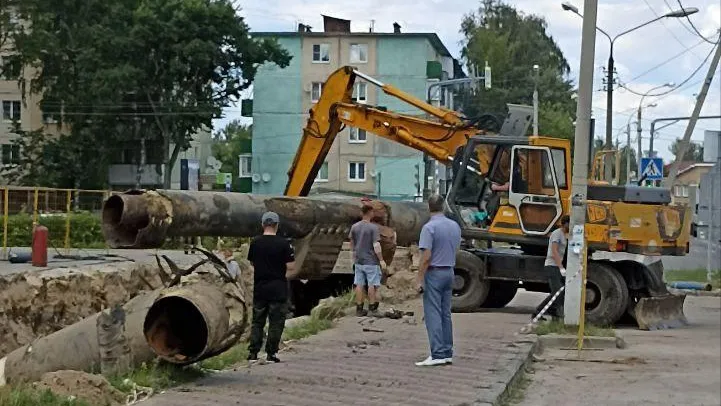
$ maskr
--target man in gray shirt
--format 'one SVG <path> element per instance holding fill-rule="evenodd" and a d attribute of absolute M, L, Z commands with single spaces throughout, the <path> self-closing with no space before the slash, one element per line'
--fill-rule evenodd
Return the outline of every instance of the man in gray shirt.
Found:
<path fill-rule="evenodd" d="M 431 218 L 423 227 L 420 235 L 419 248 L 422 252 L 421 261 L 417 278 L 417 288 L 423 295 L 424 318 L 430 345 L 430 356 L 423 361 L 417 362 L 416 366 L 432 366 L 448 364 L 452 363 L 453 341 L 451 310 L 452 288 L 456 255 L 461 243 L 461 230 L 458 224 L 444 215 L 444 198 L 439 195 L 434 195 L 429 198 L 428 203 Z"/>
<path fill-rule="evenodd" d="M 371 221 L 374 213 L 373 207 L 369 205 L 363 205 L 362 210 L 363 219 L 352 226 L 349 234 L 354 272 L 354 280 L 356 296 L 356 314 L 364 317 L 367 313 L 364 309 L 364 290 L 367 285 L 368 292 L 369 310 L 374 313 L 378 310 L 377 290 L 381 283 L 381 267 L 386 268 L 382 255 L 380 240 L 380 231 L 379 226 Z"/>
<path fill-rule="evenodd" d="M 550 293 L 537 308 L 533 318 L 543 309 L 553 296 L 563 285 L 563 279 L 566 275 L 566 271 L 563 263 L 563 259 L 566 251 L 568 234 L 570 225 L 570 216 L 564 215 L 561 219 L 561 227 L 553 231 L 550 235 L 546 258 L 544 264 L 544 270 L 548 277 Z M 549 309 L 549 315 L 559 318 L 563 316 L 564 297 L 562 292 Z"/>

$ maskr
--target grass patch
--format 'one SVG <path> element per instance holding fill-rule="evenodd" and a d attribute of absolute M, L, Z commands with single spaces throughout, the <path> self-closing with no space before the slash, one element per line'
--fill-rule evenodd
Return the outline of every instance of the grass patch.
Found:
<path fill-rule="evenodd" d="M 519 404 L 524 400 L 526 391 L 532 382 L 524 367 L 517 376 L 509 385 L 503 395 L 499 398 L 498 406 L 510 406 Z"/>
<path fill-rule="evenodd" d="M 57 395 L 48 390 L 40 390 L 28 386 L 14 387 L 6 386 L 0 388 L 0 405 L 7 406 L 34 406 L 38 405 L 49 406 L 92 406 L 84 402 L 77 399 L 73 400 L 63 397 Z"/>
<path fill-rule="evenodd" d="M 331 328 L 333 324 L 331 320 L 312 317 L 312 316 L 305 321 L 284 330 L 283 335 L 283 340 L 298 340 L 317 334 L 322 331 Z"/>
<path fill-rule="evenodd" d="M 578 326 L 570 325 L 566 325 L 561 321 L 552 320 L 550 321 L 544 321 L 538 324 L 534 329 L 534 333 L 538 335 L 557 334 L 570 334 L 574 335 L 578 334 Z M 584 336 L 609 337 L 615 337 L 615 332 L 612 328 L 602 327 L 587 324 L 584 328 Z"/>
<path fill-rule="evenodd" d="M 674 282 L 681 281 L 707 283 L 707 273 L 706 269 L 696 269 L 694 270 L 668 270 L 664 271 L 664 280 L 667 282 Z M 712 271 L 712 278 L 711 283 L 714 288 L 721 288 L 721 270 Z"/>
<path fill-rule="evenodd" d="M 204 371 L 196 366 L 182 367 L 157 360 L 150 363 L 144 364 L 140 367 L 129 373 L 124 375 L 112 377 L 109 380 L 112 386 L 124 393 L 128 393 L 133 390 L 132 382 L 139 386 L 150 387 L 156 390 L 160 390 L 165 389 L 193 381 L 205 375 Z M 126 380 L 132 383 L 126 385 Z"/>
<path fill-rule="evenodd" d="M 247 360 L 248 352 L 247 345 L 249 344 L 245 341 L 241 341 L 229 350 L 223 353 L 207 359 L 200 362 L 199 366 L 204 369 L 219 370 L 227 369 L 243 362 Z"/>

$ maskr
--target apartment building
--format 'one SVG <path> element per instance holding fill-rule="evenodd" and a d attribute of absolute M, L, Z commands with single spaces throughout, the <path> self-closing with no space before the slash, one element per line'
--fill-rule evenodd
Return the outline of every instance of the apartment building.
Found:
<path fill-rule="evenodd" d="M 254 129 L 250 170 L 247 176 L 252 178 L 252 192 L 264 194 L 282 194 L 287 181 L 287 173 L 297 148 L 311 107 L 320 97 L 324 81 L 333 72 L 343 66 L 351 65 L 382 82 L 391 84 L 425 101 L 428 82 L 452 78 L 463 72 L 435 33 L 402 33 L 399 25 L 394 23 L 393 32 L 350 32 L 350 21 L 324 16 L 324 32 L 312 32 L 310 27 L 300 24 L 297 32 L 256 32 L 253 37 L 274 37 L 293 57 L 289 66 L 283 69 L 273 64 L 266 64 L 259 69 L 254 84 L 252 113 Z M 346 127 L 337 137 L 318 175 L 313 189 L 314 193 L 333 192 L 379 196 L 385 199 L 411 199 L 418 194 L 416 164 L 420 169 L 420 183 L 423 178 L 422 153 L 377 137 L 373 134 L 356 128 Z M 354 89 L 354 98 L 360 103 L 382 106 L 399 113 L 422 115 L 421 111 L 383 93 L 380 88 L 358 79 Z"/>
<path fill-rule="evenodd" d="M 14 123 L 18 122 L 22 130 L 27 131 L 36 130 L 54 122 L 52 117 L 43 115 L 39 105 L 39 98 L 29 95 L 24 101 L 21 87 L 18 80 L 21 71 L 20 66 L 13 66 L 8 60 L 11 53 L 11 48 L 0 52 L 0 74 L 0 103 L 2 107 L 2 119 L 0 123 L 0 182 L 6 183 L 1 174 L 19 162 L 20 156 L 20 149 L 12 143 L 18 137 L 14 130 Z"/>

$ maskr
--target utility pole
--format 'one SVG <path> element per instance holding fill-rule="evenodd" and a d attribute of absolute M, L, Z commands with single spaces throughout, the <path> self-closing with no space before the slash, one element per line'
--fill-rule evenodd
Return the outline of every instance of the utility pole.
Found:
<path fill-rule="evenodd" d="M 713 80 L 714 75 L 721 58 L 721 37 L 716 46 L 715 52 L 701 90 L 697 98 L 695 106 L 678 151 L 674 161 L 669 172 L 669 176 L 665 179 L 664 186 L 668 188 L 672 187 L 675 181 L 679 166 L 687 150 L 689 142 L 699 116 L 710 86 Z"/>
<path fill-rule="evenodd" d="M 144 136 L 140 135 L 140 155 L 138 161 L 138 165 L 136 171 L 136 176 L 135 189 L 142 189 L 142 176 L 144 171 L 144 167 L 146 162 L 146 155 L 145 140 Z M 136 92 L 131 92 L 133 99 L 132 105 L 134 114 L 133 115 L 133 139 L 137 139 L 140 133 L 139 128 L 139 122 L 137 102 L 135 98 Z"/>
<path fill-rule="evenodd" d="M 539 117 L 539 104 L 538 85 L 539 69 L 539 65 L 533 65 L 534 73 L 534 81 L 533 104 L 533 135 L 538 137 L 539 133 L 539 127 L 538 123 Z"/>
<path fill-rule="evenodd" d="M 607 70 L 606 85 L 607 102 L 606 111 L 606 130 L 605 149 L 610 150 L 612 147 L 613 105 L 613 93 L 615 62 L 613 56 L 613 48 L 614 42 L 612 41 L 610 46 Z M 612 178 L 612 167 L 611 163 L 612 157 L 609 153 L 604 158 L 604 169 L 605 167 L 604 179 L 610 183 Z"/>
<path fill-rule="evenodd" d="M 581 296 L 584 283 L 581 277 L 572 277 L 582 270 L 586 255 L 586 247 L 584 241 L 584 227 L 586 216 L 587 182 L 589 157 L 592 98 L 597 14 L 597 0 L 585 0 L 582 34 L 581 55 L 578 96 L 577 103 L 574 153 L 571 196 L 571 207 L 570 230 L 567 265 L 566 293 L 564 307 L 564 324 L 569 325 L 578 325 L 581 318 Z M 612 114 L 610 107 L 607 116 Z"/>
<path fill-rule="evenodd" d="M 707 280 L 710 284 L 712 281 L 712 250 L 715 245 L 714 234 L 714 212 L 717 210 L 715 206 L 715 189 L 713 181 L 709 181 L 710 185 L 710 198 L 708 203 L 709 211 L 709 221 L 707 234 L 707 262 L 706 266 L 707 274 Z"/>
<path fill-rule="evenodd" d="M 629 184 L 631 179 L 630 175 L 631 169 L 631 164 L 630 160 L 632 155 L 631 143 L 630 130 L 630 124 L 627 124 L 626 131 L 627 138 L 626 149 L 627 149 L 626 154 L 626 184 Z"/>

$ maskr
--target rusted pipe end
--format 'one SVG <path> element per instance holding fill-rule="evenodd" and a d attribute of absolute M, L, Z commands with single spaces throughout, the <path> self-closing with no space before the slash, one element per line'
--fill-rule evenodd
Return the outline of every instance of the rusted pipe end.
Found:
<path fill-rule="evenodd" d="M 137 191 L 130 191 L 123 194 L 111 196 L 104 202 L 102 216 L 102 228 L 106 241 L 111 248 L 159 248 L 165 240 L 168 221 L 172 214 L 172 208 L 163 196 L 155 192 Z"/>
<path fill-rule="evenodd" d="M 208 347 L 209 327 L 207 322 L 201 311 L 188 299 L 177 296 L 169 296 L 157 300 L 150 308 L 144 322 L 143 331 L 148 344 L 157 356 L 169 362 L 179 364 L 186 364 L 198 360 L 206 351 Z"/>
<path fill-rule="evenodd" d="M 142 204 L 140 195 L 115 195 L 108 198 L 104 204 L 102 214 L 102 218 L 103 232 L 106 240 L 110 247 L 115 248 L 134 245 L 139 230 L 148 226 L 150 217 L 139 209 Z"/>

